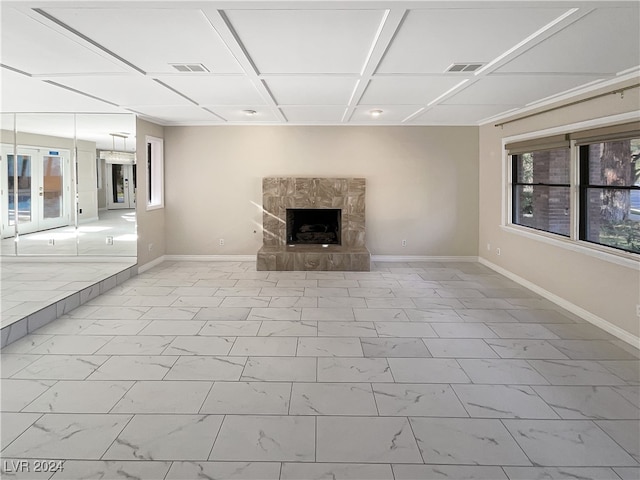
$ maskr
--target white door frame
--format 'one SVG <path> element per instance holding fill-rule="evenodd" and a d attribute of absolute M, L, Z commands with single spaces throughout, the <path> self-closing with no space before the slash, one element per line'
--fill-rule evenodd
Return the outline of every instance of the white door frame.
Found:
<path fill-rule="evenodd" d="M 107 208 L 108 210 L 119 209 L 130 209 L 135 208 L 136 200 L 136 190 L 134 180 L 134 174 L 135 164 L 128 163 L 108 162 L 106 164 L 106 186 Z M 113 169 L 113 165 L 117 165 L 121 167 L 123 174 L 124 187 L 122 192 L 123 196 L 122 202 L 114 201 Z"/>
<path fill-rule="evenodd" d="M 70 213 L 73 208 L 73 201 L 71 193 L 71 183 L 70 154 L 69 150 L 43 147 L 18 146 L 18 156 L 30 156 L 30 175 L 31 179 L 30 192 L 30 220 L 25 222 L 18 221 L 18 234 L 24 234 L 54 228 L 66 226 L 70 223 Z M 48 157 L 61 159 L 62 172 L 62 198 L 60 206 L 61 215 L 53 218 L 45 218 L 45 192 L 43 160 Z M 2 144 L 2 184 L 0 188 L 2 192 L 2 199 L 0 207 L 2 211 L 2 238 L 12 237 L 15 233 L 15 225 L 9 225 L 9 206 L 8 163 L 14 154 L 12 145 Z"/>

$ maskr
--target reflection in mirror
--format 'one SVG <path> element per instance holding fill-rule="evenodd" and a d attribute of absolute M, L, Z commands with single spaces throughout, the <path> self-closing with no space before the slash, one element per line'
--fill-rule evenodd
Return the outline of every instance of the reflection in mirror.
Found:
<path fill-rule="evenodd" d="M 75 188 L 73 175 L 74 171 L 74 121 L 73 114 L 16 114 L 16 125 L 17 165 L 15 173 L 18 189 L 17 255 L 77 255 L 75 221 Z"/>
<path fill-rule="evenodd" d="M 135 173 L 130 173 L 135 166 L 135 117 L 130 114 L 111 115 L 93 114 L 3 114 L 1 116 L 0 184 L 2 216 L 2 254 L 16 256 L 4 260 L 1 273 L 0 303 L 1 307 L 0 326 L 3 342 L 18 338 L 32 328 L 31 315 L 37 314 L 36 328 L 85 302 L 90 297 L 81 295 L 82 289 L 104 288 L 101 282 L 108 280 L 108 287 L 127 278 L 136 262 Z M 113 189 L 107 174 L 122 179 Z M 102 260 L 106 256 L 118 257 L 109 261 Z M 107 198 L 115 199 L 110 205 Z M 108 168 L 107 162 L 116 166 Z"/>
<path fill-rule="evenodd" d="M 78 254 L 87 255 L 136 256 L 136 220 L 135 211 L 136 193 L 135 116 L 127 114 L 76 114 L 76 123 L 78 146 Z"/>
<path fill-rule="evenodd" d="M 135 206 L 136 187 L 135 140 L 135 116 L 131 114 L 2 114 L 2 131 L 0 156 L 2 171 L 0 178 L 2 195 L 2 255 L 43 255 L 136 256 L 136 229 Z"/>
<path fill-rule="evenodd" d="M 15 148 L 15 115 L 2 113 L 0 116 L 0 205 L 1 210 L 0 237 L 1 241 L 0 248 L 1 255 L 16 255 L 15 231 L 16 229 L 15 222 L 15 203 L 16 197 L 14 172 L 15 170 L 13 152 Z"/>

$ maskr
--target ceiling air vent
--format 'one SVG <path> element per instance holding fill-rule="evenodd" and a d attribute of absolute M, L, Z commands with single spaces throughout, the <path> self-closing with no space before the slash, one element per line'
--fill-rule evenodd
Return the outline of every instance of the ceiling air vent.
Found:
<path fill-rule="evenodd" d="M 208 73 L 209 71 L 205 66 L 201 64 L 196 64 L 190 63 L 188 64 L 169 64 L 173 67 L 178 71 L 184 73 L 189 73 L 193 72 L 198 73 Z"/>
<path fill-rule="evenodd" d="M 483 66 L 483 63 L 453 63 L 446 71 L 447 73 L 452 72 L 473 72 L 477 70 Z"/>

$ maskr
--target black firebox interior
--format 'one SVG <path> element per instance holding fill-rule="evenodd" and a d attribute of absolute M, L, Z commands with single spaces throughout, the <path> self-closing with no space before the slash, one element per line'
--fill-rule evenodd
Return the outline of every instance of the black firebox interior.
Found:
<path fill-rule="evenodd" d="M 286 214 L 286 227 L 287 243 L 291 245 L 302 244 L 341 244 L 341 239 L 340 235 L 341 227 L 341 209 L 287 209 Z"/>

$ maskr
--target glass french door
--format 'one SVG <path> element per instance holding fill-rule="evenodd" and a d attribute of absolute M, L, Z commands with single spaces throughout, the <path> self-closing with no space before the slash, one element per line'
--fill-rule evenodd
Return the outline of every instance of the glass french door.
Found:
<path fill-rule="evenodd" d="M 136 194 L 136 164 L 131 164 L 107 163 L 107 209 L 128 209 L 135 208 Z"/>
<path fill-rule="evenodd" d="M 70 221 L 70 199 L 69 152 L 42 148 L 19 147 L 16 159 L 12 146 L 2 145 L 1 151 L 2 185 L 2 238 L 14 236 L 16 220 L 19 233 L 24 234 L 69 225 Z"/>

